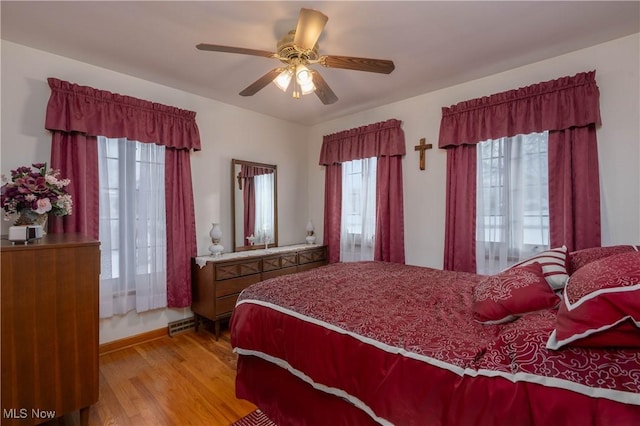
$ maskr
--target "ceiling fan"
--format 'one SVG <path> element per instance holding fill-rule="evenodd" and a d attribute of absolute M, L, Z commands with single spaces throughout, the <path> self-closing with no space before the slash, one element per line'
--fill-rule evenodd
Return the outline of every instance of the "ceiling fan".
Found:
<path fill-rule="evenodd" d="M 296 29 L 291 31 L 277 42 L 277 52 L 201 43 L 195 47 L 200 50 L 233 53 L 266 57 L 280 60 L 284 65 L 270 71 L 240 92 L 240 96 L 252 96 L 271 82 L 275 83 L 281 90 L 286 91 L 293 79 L 293 97 L 297 99 L 304 95 L 314 92 L 324 105 L 335 103 L 338 99 L 319 72 L 307 66 L 318 64 L 325 67 L 389 74 L 394 70 L 395 66 L 393 62 L 389 60 L 330 55 L 319 55 L 317 42 L 329 17 L 318 11 L 302 8 L 299 15 Z"/>

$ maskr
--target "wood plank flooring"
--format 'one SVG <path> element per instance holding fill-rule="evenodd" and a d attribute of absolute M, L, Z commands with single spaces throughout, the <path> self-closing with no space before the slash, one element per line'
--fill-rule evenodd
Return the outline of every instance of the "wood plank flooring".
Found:
<path fill-rule="evenodd" d="M 249 402 L 235 398 L 235 372 L 237 356 L 231 350 L 228 331 L 223 332 L 219 340 L 215 341 L 214 335 L 202 328 L 198 333 L 192 331 L 170 337 L 165 337 L 116 351 L 100 356 L 100 400 L 90 408 L 89 426 L 116 425 L 192 425 L 227 426 L 257 408 Z M 48 426 L 62 425 L 79 426 L 79 414 L 76 412 L 47 423 Z"/>

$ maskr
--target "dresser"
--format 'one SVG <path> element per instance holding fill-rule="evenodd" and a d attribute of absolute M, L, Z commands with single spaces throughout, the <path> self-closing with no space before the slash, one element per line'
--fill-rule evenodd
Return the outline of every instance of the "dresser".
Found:
<path fill-rule="evenodd" d="M 51 234 L 34 243 L 13 245 L 7 240 L 1 240 L 1 401 L 2 425 L 29 425 L 41 423 L 80 409 L 80 424 L 88 425 L 89 407 L 99 399 L 98 346 L 99 242 L 77 234 Z"/>
<path fill-rule="evenodd" d="M 210 256 L 199 256 L 192 259 L 192 310 L 195 316 L 196 331 L 203 318 L 213 321 L 216 339 L 220 336 L 220 321 L 230 317 L 240 292 L 251 284 L 277 276 L 299 272 L 322 266 L 327 263 L 326 246 L 301 244 L 295 245 L 231 253 L 225 253 L 218 257 Z"/>

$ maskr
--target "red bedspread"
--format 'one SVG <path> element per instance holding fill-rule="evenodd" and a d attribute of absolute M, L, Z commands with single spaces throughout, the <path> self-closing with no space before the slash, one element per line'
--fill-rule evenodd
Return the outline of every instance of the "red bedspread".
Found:
<path fill-rule="evenodd" d="M 241 356 L 257 356 L 289 372 L 318 390 L 347 400 L 380 424 L 414 425 L 519 424 L 575 424 L 630 425 L 640 424 L 640 355 L 638 351 L 571 348 L 552 352 L 544 347 L 554 325 L 555 311 L 551 310 L 527 315 L 506 325 L 484 326 L 472 320 L 472 288 L 483 278 L 478 275 L 379 262 L 332 264 L 300 274 L 284 276 L 253 285 L 242 293 L 232 317 L 232 345 Z M 241 383 L 241 389 L 251 388 L 251 383 Z"/>

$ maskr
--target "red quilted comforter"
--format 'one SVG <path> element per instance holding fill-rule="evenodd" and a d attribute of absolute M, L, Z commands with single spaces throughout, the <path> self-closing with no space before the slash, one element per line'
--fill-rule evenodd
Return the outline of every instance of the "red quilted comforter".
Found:
<path fill-rule="evenodd" d="M 491 326 L 481 325 L 472 319 L 472 290 L 483 276 L 380 262 L 334 264 L 299 274 L 285 276 L 255 284 L 241 294 L 233 314 L 231 328 L 232 345 L 240 357 L 257 357 L 295 376 L 320 392 L 335 395 L 361 410 L 374 423 L 404 425 L 491 425 L 504 424 L 533 425 L 640 425 L 640 352 L 631 350 L 569 348 L 557 351 L 546 350 L 545 345 L 555 323 L 555 310 L 549 310 L 526 315 L 511 323 Z M 237 381 L 243 397 L 252 398 L 245 390 L 252 387 L 239 376 Z M 304 424 L 314 424 L 312 419 L 305 419 Z M 337 413 L 335 424 L 341 424 Z"/>

